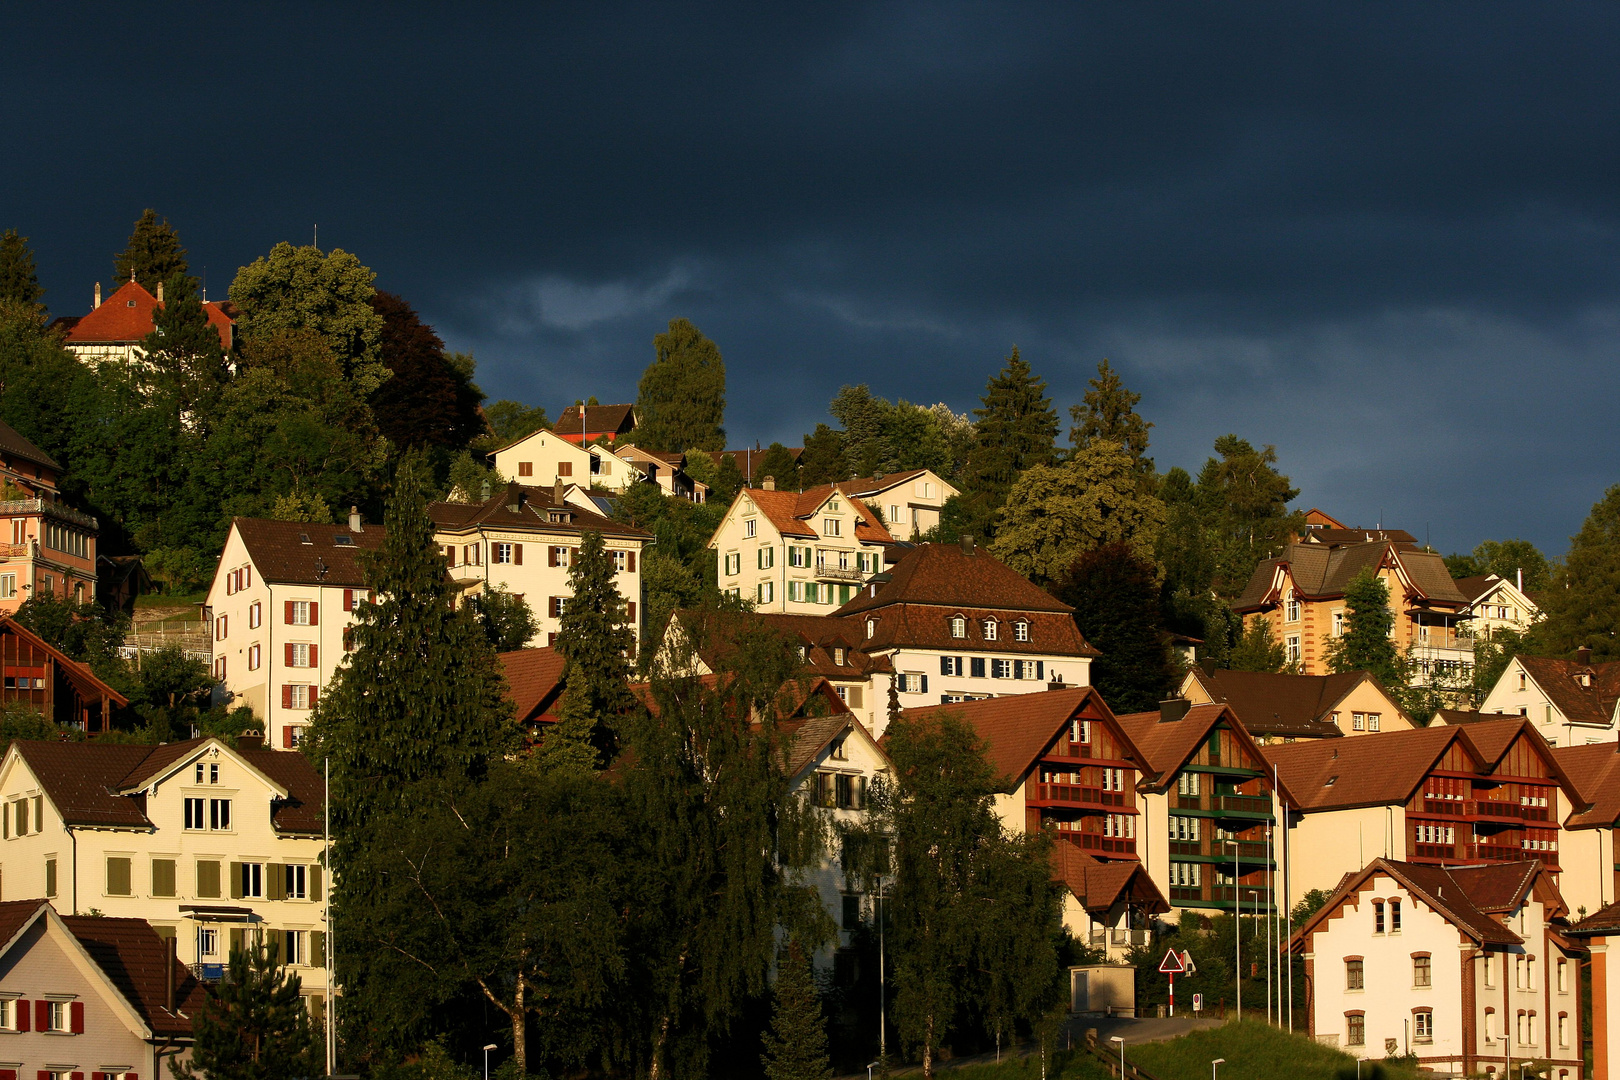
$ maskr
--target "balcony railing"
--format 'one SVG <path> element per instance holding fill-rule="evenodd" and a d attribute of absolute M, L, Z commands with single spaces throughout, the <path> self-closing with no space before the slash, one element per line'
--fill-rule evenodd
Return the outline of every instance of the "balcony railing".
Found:
<path fill-rule="evenodd" d="M 226 965 L 222 963 L 200 963 L 191 965 L 190 969 L 194 977 L 200 982 L 208 983 L 212 982 L 216 983 L 224 980 L 226 972 Z"/>
<path fill-rule="evenodd" d="M 1270 796 L 1232 795 L 1219 795 L 1214 797 L 1215 804 L 1214 809 L 1221 811 L 1270 815 L 1272 808 Z"/>
<path fill-rule="evenodd" d="M 1096 833 L 1075 830 L 1060 834 L 1077 843 L 1083 850 L 1122 855 L 1136 855 L 1136 840 L 1132 838 L 1109 837 Z"/>
<path fill-rule="evenodd" d="M 28 557 L 31 553 L 31 547 L 27 544 L 0 544 L 0 558 L 10 559 Z"/>
<path fill-rule="evenodd" d="M 1425 798 L 1421 812 L 1427 815 L 1454 817 L 1468 817 L 1549 822 L 1553 820 L 1550 807 L 1534 806 L 1502 800 L 1474 799 L 1452 800 Z"/>
<path fill-rule="evenodd" d="M 1079 785 L 1048 783 L 1036 784 L 1035 801 L 1048 804 L 1062 804 L 1078 806 L 1104 806 L 1125 807 L 1127 792 L 1105 791 L 1099 788 Z"/>
<path fill-rule="evenodd" d="M 848 582 L 862 582 L 864 578 L 863 572 L 858 569 L 851 569 L 825 566 L 819 563 L 815 569 L 815 577 L 819 580 L 841 581 Z"/>
<path fill-rule="evenodd" d="M 1174 797 L 1176 809 L 1199 810 L 1204 808 L 1201 799 L 1201 795 L 1186 795 L 1178 792 Z"/>
<path fill-rule="evenodd" d="M 96 518 L 60 503 L 48 502 L 42 499 L 0 500 L 0 516 L 16 516 L 34 513 L 41 513 L 91 529 L 98 528 Z"/>

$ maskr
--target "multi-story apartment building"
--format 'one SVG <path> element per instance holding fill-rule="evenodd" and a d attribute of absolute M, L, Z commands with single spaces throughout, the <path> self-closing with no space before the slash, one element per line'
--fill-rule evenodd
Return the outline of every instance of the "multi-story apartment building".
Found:
<path fill-rule="evenodd" d="M 1075 688 L 905 710 L 907 719 L 958 718 L 970 724 L 986 746 L 986 752 L 1003 784 L 994 805 L 1008 831 L 1036 833 L 1049 828 L 1055 838 L 1054 873 L 1069 888 L 1064 903 L 1064 924 L 1083 941 L 1116 957 L 1129 947 L 1146 943 L 1148 918 L 1169 911 L 1169 905 L 1138 857 L 1139 787 L 1143 758 L 1094 687 Z"/>
<path fill-rule="evenodd" d="M 435 524 L 435 541 L 442 546 L 452 578 L 464 587 L 464 595 L 476 596 L 482 588 L 496 587 L 524 598 L 534 616 L 536 629 L 531 645 L 554 645 L 559 630 L 562 612 L 571 594 L 569 571 L 585 532 L 600 532 L 616 568 L 618 589 L 627 602 L 628 621 L 639 637 L 641 632 L 641 554 L 654 539 L 648 531 L 616 522 L 564 500 L 561 482 L 549 490 L 512 483 L 486 501 L 467 503 L 432 502 L 427 509 Z"/>
<path fill-rule="evenodd" d="M 886 551 L 894 545 L 894 538 L 865 503 L 842 494 L 834 485 L 822 485 L 804 492 L 778 491 L 768 478 L 766 488 L 740 490 L 708 545 L 716 551 L 719 590 L 751 601 L 757 610 L 802 614 L 826 614 L 852 599 L 864 581 L 883 570 Z"/>
<path fill-rule="evenodd" d="M 1184 675 L 1179 696 L 1198 704 L 1223 702 L 1231 706 L 1257 743 L 1292 742 L 1301 739 L 1330 738 L 1410 729 L 1417 726 L 1375 677 L 1367 672 L 1350 672 L 1328 675 L 1303 675 L 1240 671 L 1214 668 L 1212 664 L 1207 668 L 1193 667 Z"/>
<path fill-rule="evenodd" d="M 8 616 L 0 616 L 0 665 L 4 670 L 3 682 L 0 686 L 0 702 L 28 707 L 59 724 L 92 734 L 110 730 L 111 708 L 127 706 L 128 700 L 94 675 L 87 666 L 72 659 Z"/>
<path fill-rule="evenodd" d="M 100 282 L 95 285 L 92 311 L 83 316 L 58 319 L 54 325 L 65 331 L 64 345 L 83 362 L 95 368 L 107 362 L 125 364 L 144 359 L 140 343 L 154 330 L 154 311 L 163 306 L 162 284 L 154 296 L 133 279 L 122 285 L 103 303 Z M 228 352 L 234 345 L 234 309 L 229 303 L 209 302 L 203 305 L 207 319 L 220 335 L 222 347 Z"/>
<path fill-rule="evenodd" d="M 1556 746 L 1570 746 L 1591 743 L 1614 743 L 1617 739 L 1617 705 L 1620 701 L 1620 662 L 1592 663 L 1590 649 L 1581 649 L 1574 661 L 1518 655 L 1512 658 L 1479 707 L 1480 716 L 1513 715 L 1528 718 L 1547 741 Z"/>
<path fill-rule="evenodd" d="M 551 487 L 558 482 L 612 490 L 622 490 L 644 479 L 642 471 L 631 462 L 619 457 L 610 449 L 597 445 L 582 445 L 551 430 L 540 429 L 490 453 L 488 457 L 502 477 L 522 485 Z"/>
<path fill-rule="evenodd" d="M 350 643 L 347 632 L 358 606 L 370 597 L 358 553 L 379 547 L 384 536 L 381 526 L 363 524 L 358 513 L 351 513 L 348 525 L 334 525 L 234 518 L 206 603 L 212 629 L 213 676 L 236 704 L 250 706 L 263 723 L 268 746 L 290 750 L 298 745 L 322 691 L 336 671 Z"/>
<path fill-rule="evenodd" d="M 48 901 L 32 899 L 0 902 L 0 1032 L 4 1032 L 4 1075 L 83 1078 L 87 1070 L 95 1080 L 137 1080 L 141 1074 L 157 1078 L 169 1075 L 167 1064 L 190 1060 L 194 1021 L 208 1000 L 202 983 L 170 954 L 168 945 L 144 920 L 100 916 L 61 916 Z"/>
<path fill-rule="evenodd" d="M 1281 782 L 1297 803 L 1289 821 L 1295 892 L 1333 888 L 1348 864 L 1362 864 L 1373 858 L 1438 865 L 1539 860 L 1555 874 L 1560 870 L 1562 823 L 1571 810 L 1584 805 L 1583 797 L 1552 755 L 1552 749 L 1528 721 L 1515 717 L 1460 726 L 1441 726 L 1365 737 L 1265 746 L 1266 768 L 1276 767 Z"/>
<path fill-rule="evenodd" d="M 306 996 L 321 997 L 327 984 L 322 780 L 303 755 L 270 751 L 243 739 L 234 747 L 211 737 L 158 746 L 18 741 L 11 744 L 0 767 L 0 873 L 10 896 L 46 898 L 66 914 L 100 914 L 146 920 L 161 936 L 175 939 L 178 957 L 204 980 L 219 979 L 232 947 L 273 938 L 283 960 L 301 977 Z"/>
<path fill-rule="evenodd" d="M 1561 890 L 1576 911 L 1594 912 L 1620 899 L 1620 848 L 1615 840 L 1620 821 L 1620 744 L 1611 742 L 1563 745 L 1553 748 L 1553 758 L 1581 796 L 1563 822 L 1559 856 Z"/>
<path fill-rule="evenodd" d="M 1584 949 L 1566 936 L 1562 921 L 1569 911 L 1551 872 L 1538 860 L 1470 867 L 1445 867 L 1378 858 L 1350 876 L 1290 940 L 1291 950 L 1304 956 L 1310 994 L 1309 1031 L 1317 1040 L 1363 1060 L 1412 1054 L 1421 1068 L 1439 1075 L 1508 1077 L 1531 1063 L 1540 1076 L 1571 1080 L 1583 1078 L 1581 967 Z"/>
<path fill-rule="evenodd" d="M 1457 587 L 1439 554 L 1420 550 L 1413 544 L 1385 539 L 1346 543 L 1315 542 L 1313 538 L 1327 533 L 1319 529 L 1304 542 L 1289 544 L 1281 556 L 1261 562 L 1244 592 L 1232 605 L 1240 615 L 1263 617 L 1303 674 L 1326 674 L 1328 645 L 1345 631 L 1348 612 L 1344 597 L 1350 582 L 1363 572 L 1379 577 L 1386 585 L 1394 621 L 1393 640 L 1399 650 L 1419 662 L 1419 685 L 1455 686 L 1466 682 L 1473 664 L 1472 638 L 1463 626 L 1470 617 L 1470 601 Z"/>
<path fill-rule="evenodd" d="M 1175 910 L 1264 912 L 1272 909 L 1282 846 L 1276 832 L 1283 807 L 1293 805 L 1286 778 L 1275 790 L 1271 771 L 1233 709 L 1222 703 L 1196 705 L 1177 698 L 1163 703 L 1159 711 L 1119 716 L 1120 727 L 1143 760 L 1143 779 L 1138 785 L 1138 856 Z"/>
<path fill-rule="evenodd" d="M 960 492 L 929 469 L 918 469 L 839 482 L 836 486 L 847 496 L 860 499 L 877 512 L 888 531 L 895 539 L 904 542 L 913 542 L 936 527 L 945 501 Z"/>
<path fill-rule="evenodd" d="M 98 527 L 96 519 L 64 504 L 59 489 L 61 465 L 11 427 L 0 422 L 0 518 L 10 518 L 0 528 L 0 596 L 0 613 L 12 613 L 32 596 L 51 596 L 80 603 L 96 600 Z"/>

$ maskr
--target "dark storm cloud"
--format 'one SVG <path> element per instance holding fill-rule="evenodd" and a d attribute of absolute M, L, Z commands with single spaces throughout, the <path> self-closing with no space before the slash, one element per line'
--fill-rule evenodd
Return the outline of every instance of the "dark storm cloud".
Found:
<path fill-rule="evenodd" d="M 1450 548 L 1522 533 L 1556 551 L 1620 468 L 1615 437 L 1620 86 L 1616 8 L 1595 5 L 979 5 L 398 8 L 264 8 L 249 17 L 112 8 L 72 26 L 46 18 L 17 28 L 34 42 L 3 77 L 14 120 L 0 178 L 6 220 L 34 238 L 54 306 L 77 311 L 143 205 L 173 217 L 214 289 L 279 238 L 305 242 L 318 221 L 323 245 L 352 249 L 479 362 L 485 389 L 557 408 L 581 395 L 628 399 L 664 320 L 688 315 L 723 346 L 732 378 L 729 427 L 737 439 L 797 441 L 842 382 L 866 381 L 888 396 L 968 408 L 1014 341 L 1068 405 L 1105 354 L 1143 394 L 1160 464 L 1196 467 L 1223 431 L 1274 444 L 1310 503 L 1367 524 L 1381 516 Z"/>

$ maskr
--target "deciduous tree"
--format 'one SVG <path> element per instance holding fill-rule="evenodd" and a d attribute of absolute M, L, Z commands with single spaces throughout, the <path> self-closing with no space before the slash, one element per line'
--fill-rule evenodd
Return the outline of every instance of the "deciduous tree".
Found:
<path fill-rule="evenodd" d="M 532 408 L 519 402 L 508 399 L 502 399 L 484 407 L 485 417 L 492 432 L 494 445 L 504 446 L 538 430 L 551 428 L 551 424 L 543 407 Z"/>
<path fill-rule="evenodd" d="M 1154 566 L 1133 552 L 1127 544 L 1115 541 L 1079 554 L 1053 592 L 1060 600 L 1074 607 L 1073 619 L 1085 639 L 1103 653 L 1093 661 L 1091 681 L 1116 712 L 1125 713 L 1152 710 L 1174 689 L 1177 674 L 1169 651 L 1167 636 L 1159 624 L 1159 587 Z"/>
<path fill-rule="evenodd" d="M 166 282 L 174 275 L 186 275 L 189 269 L 186 250 L 181 246 L 177 232 L 166 219 L 160 221 L 155 211 L 148 208 L 137 221 L 124 251 L 115 257 L 115 279 L 119 285 L 133 279 L 150 293 L 156 293 L 159 282 Z"/>
<path fill-rule="evenodd" d="M 371 396 L 370 401 L 380 432 L 398 447 L 410 448 L 431 446 L 459 451 L 487 429 L 479 409 L 482 397 L 473 384 L 470 371 L 465 373 L 446 357 L 443 341 L 404 299 L 390 292 L 376 291 L 370 301 L 373 310 L 384 319 L 379 336 L 378 356 L 391 375 Z"/>
<path fill-rule="evenodd" d="M 719 348 L 687 319 L 672 319 L 667 331 L 654 337 L 655 358 L 643 374 L 638 388 L 636 443 L 647 449 L 665 452 L 679 452 L 691 446 L 718 451 L 725 446 L 724 415 L 726 400 L 725 368 Z"/>

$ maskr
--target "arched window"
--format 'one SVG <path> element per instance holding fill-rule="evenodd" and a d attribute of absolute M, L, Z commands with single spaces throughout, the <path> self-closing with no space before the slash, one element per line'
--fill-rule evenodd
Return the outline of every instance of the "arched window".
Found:
<path fill-rule="evenodd" d="M 965 638 L 966 634 L 966 618 L 961 615 L 954 615 L 951 620 L 951 637 L 958 639 Z"/>
<path fill-rule="evenodd" d="M 1020 620 L 1014 623 L 1015 640 L 1019 642 L 1028 642 L 1030 639 L 1029 622 Z"/>
<path fill-rule="evenodd" d="M 874 617 L 866 621 L 866 635 L 869 640 L 874 637 L 877 621 Z"/>
<path fill-rule="evenodd" d="M 985 619 L 983 622 L 983 636 L 985 640 L 990 641 L 998 640 L 998 623 L 993 619 Z"/>

